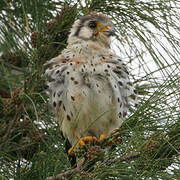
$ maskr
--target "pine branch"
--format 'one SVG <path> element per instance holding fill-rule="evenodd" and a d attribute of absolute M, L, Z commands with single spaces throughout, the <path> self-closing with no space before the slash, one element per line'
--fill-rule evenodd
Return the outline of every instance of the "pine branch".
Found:
<path fill-rule="evenodd" d="M 47 180 L 53 180 L 54 178 L 57 179 L 65 179 L 63 178 L 68 177 L 78 172 L 80 172 L 80 171 L 85 160 L 83 157 L 80 161 L 79 159 L 79 161 L 76 168 L 57 174 L 55 177 L 48 177 Z"/>
<path fill-rule="evenodd" d="M 18 117 L 20 112 L 22 111 L 23 104 L 22 104 L 17 108 L 16 113 L 14 117 L 10 122 L 6 131 L 6 134 L 2 137 L 2 141 L 0 145 L 0 150 L 3 150 L 3 145 L 8 139 L 10 132 L 11 131 L 14 124 Z"/>
<path fill-rule="evenodd" d="M 116 162 L 128 161 L 137 159 L 138 158 L 142 155 L 142 151 L 141 153 L 139 152 L 132 152 L 124 156 L 116 158 L 110 159 L 107 161 L 108 165 L 112 164 Z"/>
<path fill-rule="evenodd" d="M 1 62 L 2 64 L 3 65 L 14 70 L 24 73 L 28 74 L 28 73 L 25 69 L 21 68 L 18 67 L 7 62 Z"/>

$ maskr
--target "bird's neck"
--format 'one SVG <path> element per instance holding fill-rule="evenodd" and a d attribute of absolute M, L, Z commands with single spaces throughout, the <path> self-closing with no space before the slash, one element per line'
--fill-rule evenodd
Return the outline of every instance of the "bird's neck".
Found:
<path fill-rule="evenodd" d="M 102 44 L 95 42 L 97 41 L 87 40 L 88 41 L 82 40 L 77 40 L 68 44 L 67 49 L 70 49 L 72 53 L 73 52 L 76 57 L 80 57 L 80 56 L 84 58 L 85 57 L 89 58 L 97 56 L 103 56 L 109 53 L 110 52 L 110 48 L 106 46 L 105 46 Z"/>

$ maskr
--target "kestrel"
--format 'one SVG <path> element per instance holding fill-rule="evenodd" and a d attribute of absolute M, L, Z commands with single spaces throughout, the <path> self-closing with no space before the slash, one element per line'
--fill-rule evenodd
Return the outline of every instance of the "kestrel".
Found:
<path fill-rule="evenodd" d="M 63 135 L 68 139 L 72 147 L 74 147 L 78 144 L 84 145 L 89 140 L 93 139 L 97 141 L 109 136 L 112 131 L 120 126 L 127 114 L 129 105 L 136 104 L 137 99 L 135 94 L 135 89 L 129 79 L 129 73 L 126 66 L 120 58 L 115 54 L 111 52 L 110 45 L 110 38 L 114 33 L 114 26 L 110 18 L 102 14 L 94 13 L 87 16 L 84 16 L 74 22 L 69 35 L 66 48 L 62 51 L 60 55 L 52 59 L 47 64 L 51 66 L 45 72 L 49 80 L 48 84 L 51 102 L 52 105 L 55 112 L 55 117 L 58 122 Z"/>

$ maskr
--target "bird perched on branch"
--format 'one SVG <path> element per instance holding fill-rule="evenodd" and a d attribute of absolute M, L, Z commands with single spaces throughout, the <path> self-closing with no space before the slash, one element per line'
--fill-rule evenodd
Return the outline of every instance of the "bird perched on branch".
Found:
<path fill-rule="evenodd" d="M 69 141 L 72 147 L 68 151 L 72 152 L 77 145 L 83 145 L 92 140 L 99 141 L 109 136 L 112 131 L 120 126 L 127 114 L 129 105 L 136 104 L 137 98 L 136 100 L 135 89 L 129 79 L 129 73 L 126 66 L 123 62 L 117 55 L 112 53 L 110 49 L 110 38 L 114 33 L 114 26 L 111 20 L 103 14 L 94 13 L 87 16 L 84 16 L 74 22 L 67 41 L 68 45 L 61 53 L 60 55 L 50 60 L 46 65 L 50 66 L 45 73 L 49 79 L 48 83 L 51 103 L 55 112 L 55 116 L 60 126 L 62 133 Z"/>

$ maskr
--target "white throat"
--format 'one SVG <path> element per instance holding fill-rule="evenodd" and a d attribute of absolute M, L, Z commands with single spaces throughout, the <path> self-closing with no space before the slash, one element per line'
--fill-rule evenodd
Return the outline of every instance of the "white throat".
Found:
<path fill-rule="evenodd" d="M 86 41 L 81 39 L 76 38 L 76 40 L 69 42 L 69 43 L 66 50 L 71 50 L 69 51 L 73 52 L 75 58 L 79 58 L 83 60 L 81 61 L 86 61 L 92 59 L 98 59 L 96 60 L 100 59 L 96 57 L 100 57 L 105 56 L 110 53 L 110 48 L 103 46 L 95 41 L 89 40 Z M 72 40 L 71 38 L 70 40 Z"/>

